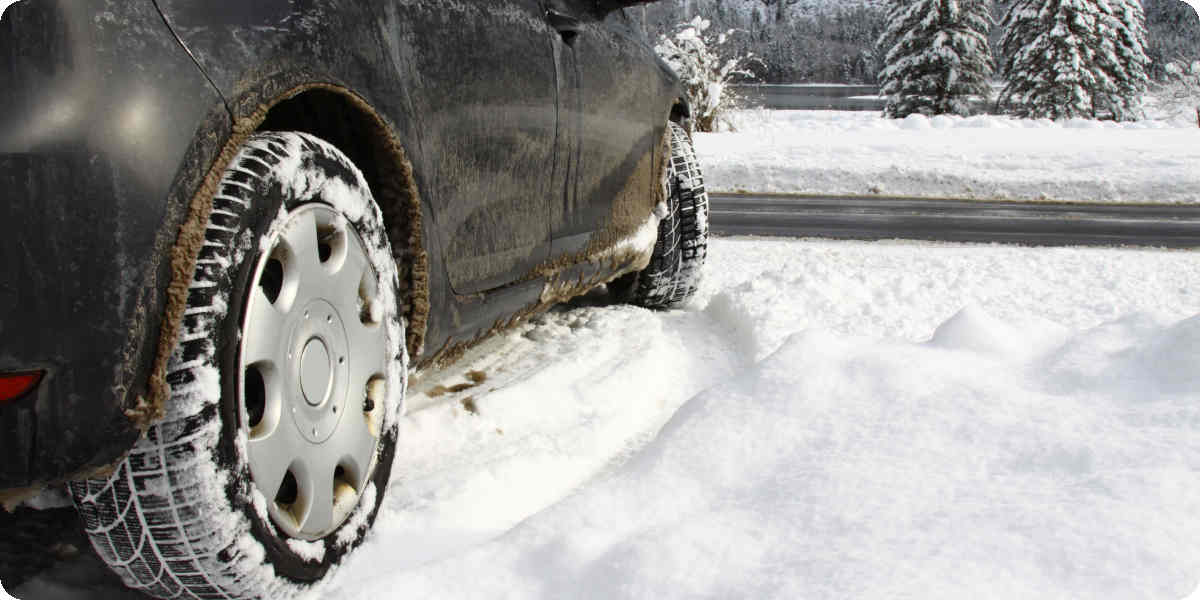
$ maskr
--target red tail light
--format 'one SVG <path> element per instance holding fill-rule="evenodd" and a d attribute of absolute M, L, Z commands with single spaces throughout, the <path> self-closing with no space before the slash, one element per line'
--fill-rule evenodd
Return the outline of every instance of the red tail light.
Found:
<path fill-rule="evenodd" d="M 21 398 L 35 388 L 43 378 L 44 372 L 40 371 L 31 372 L 8 374 L 0 374 L 0 403 L 4 403 Z"/>

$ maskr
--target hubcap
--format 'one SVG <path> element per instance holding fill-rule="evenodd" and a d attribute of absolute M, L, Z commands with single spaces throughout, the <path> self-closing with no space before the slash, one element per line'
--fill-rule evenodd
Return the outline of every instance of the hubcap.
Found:
<path fill-rule="evenodd" d="M 360 237 L 336 212 L 321 204 L 306 204 L 292 212 L 285 225 L 272 234 L 252 278 L 243 322 L 239 385 L 242 423 L 247 434 L 247 456 L 255 488 L 265 497 L 272 522 L 289 536 L 312 540 L 326 536 L 342 524 L 357 504 L 371 474 L 379 441 L 380 396 L 390 355 L 378 309 L 378 277 Z"/>
<path fill-rule="evenodd" d="M 327 400 L 333 367 L 330 363 L 330 356 L 325 344 L 320 338 L 314 337 L 306 343 L 301 362 L 301 389 L 306 401 L 310 407 L 318 407 Z"/>

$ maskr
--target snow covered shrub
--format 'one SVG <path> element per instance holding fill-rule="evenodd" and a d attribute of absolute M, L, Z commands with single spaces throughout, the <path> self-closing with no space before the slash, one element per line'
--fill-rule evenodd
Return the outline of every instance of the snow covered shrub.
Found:
<path fill-rule="evenodd" d="M 1118 120 L 1133 120 L 1141 117 L 1141 99 L 1148 85 L 1144 14 L 1139 0 L 1015 0 L 1004 19 L 1005 32 L 1001 42 L 1004 57 L 1001 69 L 1008 82 L 1000 97 L 1001 108 L 1015 115 L 1028 118 L 1102 118 Z"/>
<path fill-rule="evenodd" d="M 1173 121 L 1196 120 L 1200 126 L 1200 61 L 1194 61 L 1190 65 L 1179 62 L 1170 62 L 1163 66 L 1166 76 L 1162 82 L 1154 86 L 1153 95 L 1156 104 L 1155 117 Z"/>
<path fill-rule="evenodd" d="M 971 111 L 971 100 L 978 97 L 986 100 L 989 92 L 988 79 L 994 70 L 987 37 L 990 27 L 990 0 L 888 0 L 888 28 L 880 37 L 877 43 L 886 63 L 880 74 L 881 92 L 889 97 L 883 114 L 891 118 L 903 118 L 911 114 L 935 115 L 940 114 L 968 115 Z"/>
<path fill-rule="evenodd" d="M 721 58 L 719 49 L 727 43 L 734 30 L 716 34 L 708 32 L 710 21 L 697 17 L 689 22 L 680 24 L 672 35 L 661 35 L 654 49 L 675 71 L 680 77 L 690 104 L 695 130 L 706 132 L 713 131 L 717 121 L 723 112 L 731 107 L 734 97 L 727 88 L 729 82 L 736 75 L 751 75 L 743 68 L 746 62 L 751 59 L 751 55 L 737 56 L 726 59 Z"/>

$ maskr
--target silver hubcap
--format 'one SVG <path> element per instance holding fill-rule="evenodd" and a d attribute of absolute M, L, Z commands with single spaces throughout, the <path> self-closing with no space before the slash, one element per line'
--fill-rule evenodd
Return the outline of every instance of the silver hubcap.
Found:
<path fill-rule="evenodd" d="M 357 503 L 370 477 L 379 440 L 389 352 L 378 306 L 378 278 L 361 239 L 333 210 L 321 204 L 307 204 L 292 212 L 285 226 L 273 234 L 253 276 L 243 324 L 239 385 L 242 422 L 247 433 L 248 462 L 255 487 L 265 497 L 272 522 L 289 536 L 312 540 L 326 536 L 344 522 Z"/>

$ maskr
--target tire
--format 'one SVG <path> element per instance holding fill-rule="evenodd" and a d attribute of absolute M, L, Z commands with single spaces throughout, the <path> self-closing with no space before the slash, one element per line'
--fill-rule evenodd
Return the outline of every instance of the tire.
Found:
<path fill-rule="evenodd" d="M 380 505 L 388 481 L 406 382 L 408 359 L 396 301 L 397 271 L 379 210 L 360 171 L 340 151 L 324 141 L 303 133 L 259 133 L 250 138 L 232 161 L 219 185 L 187 300 L 184 321 L 167 369 L 171 392 L 164 420 L 150 428 L 109 478 L 71 483 L 72 496 L 95 551 L 129 586 L 159 598 L 284 598 L 316 584 L 363 539 Z"/>
<path fill-rule="evenodd" d="M 672 121 L 669 125 L 671 155 L 667 173 L 667 211 L 660 221 L 657 240 L 649 265 L 641 271 L 624 276 L 610 284 L 610 289 L 627 302 L 654 309 L 667 309 L 680 307 L 688 302 L 698 289 L 706 256 L 708 235 L 708 198 L 691 140 L 685 130 Z"/>

